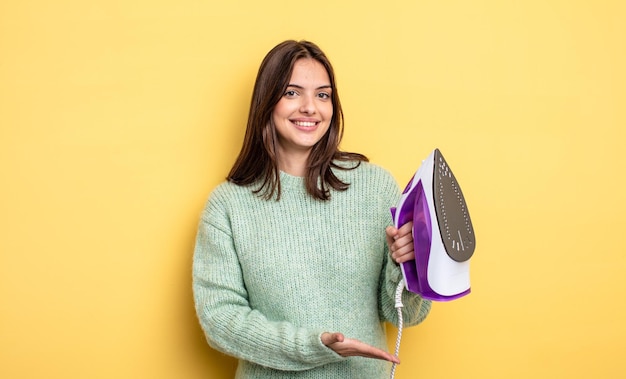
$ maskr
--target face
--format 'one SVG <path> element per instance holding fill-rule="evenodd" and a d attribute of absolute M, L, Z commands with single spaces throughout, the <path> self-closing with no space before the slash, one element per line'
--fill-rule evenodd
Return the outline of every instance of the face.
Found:
<path fill-rule="evenodd" d="M 332 92 L 329 76 L 323 65 L 314 59 L 301 59 L 295 62 L 289 84 L 285 92 L 273 110 L 272 117 L 278 136 L 278 147 L 279 161 L 291 157 L 307 157 L 313 147 L 324 135 L 328 130 L 333 114 L 333 108 L 331 96 Z"/>

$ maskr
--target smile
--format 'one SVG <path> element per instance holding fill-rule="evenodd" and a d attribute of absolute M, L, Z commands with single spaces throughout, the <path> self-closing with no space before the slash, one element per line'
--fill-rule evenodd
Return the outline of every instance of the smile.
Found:
<path fill-rule="evenodd" d="M 302 127 L 312 127 L 318 124 L 316 123 L 318 122 L 304 121 L 291 121 L 296 125 Z"/>

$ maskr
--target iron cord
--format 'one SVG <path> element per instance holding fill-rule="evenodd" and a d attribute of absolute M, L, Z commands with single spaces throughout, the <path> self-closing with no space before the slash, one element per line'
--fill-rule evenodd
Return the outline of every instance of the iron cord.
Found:
<path fill-rule="evenodd" d="M 405 285 L 403 277 L 398 284 L 396 289 L 395 296 L 395 308 L 397 309 L 398 317 L 398 329 L 394 353 L 396 357 L 399 357 L 399 353 L 402 334 L 403 326 L 403 317 L 402 310 L 403 306 L 402 299 L 402 295 Z M 395 371 L 398 363 L 393 363 L 391 370 L 390 379 L 394 379 L 395 375 Z"/>

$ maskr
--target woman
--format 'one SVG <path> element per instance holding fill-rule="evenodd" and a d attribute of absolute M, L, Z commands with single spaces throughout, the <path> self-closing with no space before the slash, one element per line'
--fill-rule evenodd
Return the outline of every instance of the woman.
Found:
<path fill-rule="evenodd" d="M 197 314 L 210 346 L 239 359 L 236 378 L 383 378 L 388 375 L 390 363 L 399 360 L 386 351 L 385 321 L 397 323 L 397 315 L 394 306 L 394 291 L 401 277 L 400 263 L 414 258 L 410 223 L 398 229 L 391 226 L 390 208 L 399 200 L 399 189 L 391 175 L 360 154 L 343 152 L 338 148 L 343 133 L 343 116 L 332 67 L 324 53 L 312 42 L 285 41 L 272 49 L 262 62 L 256 80 L 242 149 L 227 179 L 212 192 L 202 214 L 197 236 L 193 265 L 193 285 Z M 428 315 L 431 303 L 417 295 L 404 291 L 405 325 L 416 325 Z"/>

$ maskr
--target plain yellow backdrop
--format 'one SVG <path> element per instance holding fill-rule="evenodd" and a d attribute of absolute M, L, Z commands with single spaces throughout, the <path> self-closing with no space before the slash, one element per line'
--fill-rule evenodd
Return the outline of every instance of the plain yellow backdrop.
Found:
<path fill-rule="evenodd" d="M 334 64 L 347 121 L 343 149 L 361 152 L 391 171 L 402 187 L 429 151 L 439 146 L 462 186 L 477 233 L 477 249 L 472 262 L 472 294 L 454 302 L 436 304 L 426 322 L 405 332 L 397 378 L 625 378 L 626 324 L 625 154 L 626 98 L 626 7 L 622 1 L 317 1 L 154 1 L 4 0 L 0 6 L 0 378 L 232 378 L 236 361 L 209 348 L 195 318 L 190 282 L 191 258 L 198 215 L 209 192 L 225 177 L 240 148 L 253 81 L 261 59 L 270 48 L 284 39 L 310 39 L 322 46 Z M 391 347 L 396 330 L 389 326 Z"/>

